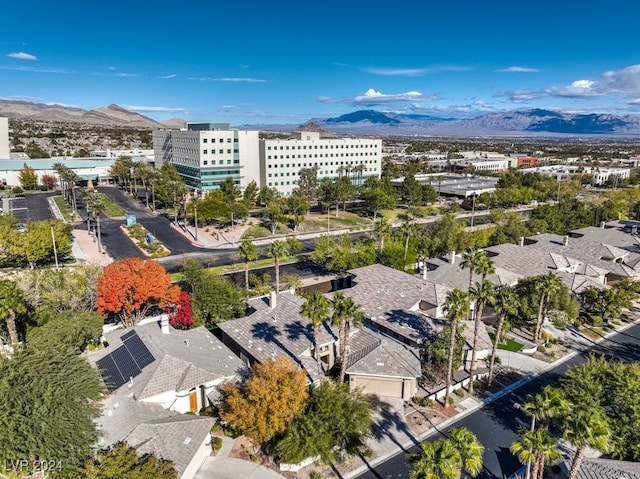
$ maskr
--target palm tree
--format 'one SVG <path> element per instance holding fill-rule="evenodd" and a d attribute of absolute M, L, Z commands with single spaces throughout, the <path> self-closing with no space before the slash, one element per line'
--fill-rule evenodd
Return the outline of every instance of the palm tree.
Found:
<path fill-rule="evenodd" d="M 497 315 L 498 319 L 489 367 L 488 380 L 488 384 L 491 386 L 493 379 L 495 360 L 498 345 L 501 339 L 503 329 L 507 316 L 516 314 L 518 306 L 518 301 L 514 292 L 507 288 L 502 288 L 496 293 L 493 303 L 493 307 L 494 311 Z"/>
<path fill-rule="evenodd" d="M 561 288 L 562 283 L 558 276 L 552 272 L 536 277 L 535 289 L 540 295 L 539 300 L 538 311 L 534 335 L 534 341 L 538 342 L 541 338 L 542 327 L 552 296 Z"/>
<path fill-rule="evenodd" d="M 374 223 L 374 227 L 377 237 L 379 241 L 379 251 L 382 252 L 384 248 L 384 242 L 386 237 L 391 234 L 392 230 L 391 226 L 389 222 L 385 217 L 381 217 Z"/>
<path fill-rule="evenodd" d="M 560 417 L 569 409 L 569 403 L 560 389 L 548 385 L 544 387 L 541 392 L 532 397 L 530 401 L 522 405 L 522 409 L 527 415 L 531 416 L 532 420 L 530 430 L 534 430 L 536 425 L 536 421 L 540 421 L 544 429 L 547 429 L 551 420 L 555 417 Z"/>
<path fill-rule="evenodd" d="M 281 240 L 276 240 L 268 246 L 267 251 L 268 256 L 274 258 L 274 263 L 276 283 L 276 293 L 279 293 L 280 281 L 280 260 L 284 258 L 289 254 L 290 250 L 289 244 L 285 241 Z"/>
<path fill-rule="evenodd" d="M 473 277 L 475 272 L 477 272 L 478 266 L 482 260 L 481 258 L 487 254 L 484 251 L 479 249 L 469 249 L 463 253 L 462 257 L 461 268 L 464 269 L 469 269 L 469 281 L 468 292 L 470 292 L 472 288 L 473 284 Z M 469 319 L 470 309 L 467 312 L 466 318 Z"/>
<path fill-rule="evenodd" d="M 248 292 L 249 289 L 249 263 L 256 260 L 258 256 L 257 249 L 253 243 L 249 240 L 245 239 L 239 247 L 238 252 L 238 256 L 244 261 L 245 265 L 245 287 Z"/>
<path fill-rule="evenodd" d="M 530 430 L 523 433 L 520 441 L 516 441 L 511 445 L 510 450 L 518 459 L 523 464 L 533 464 L 533 475 L 527 468 L 527 474 L 524 479 L 542 479 L 544 470 L 545 464 L 557 462 L 561 457 L 558 447 L 557 441 L 550 435 L 546 429 L 539 428 L 533 431 Z"/>
<path fill-rule="evenodd" d="M 339 332 L 339 340 L 340 344 L 339 348 L 340 364 L 340 382 L 344 383 L 345 373 L 346 375 L 347 362 L 350 351 L 349 337 L 350 335 L 350 326 L 352 322 L 356 326 L 360 326 L 364 318 L 364 314 L 361 309 L 360 305 L 354 302 L 352 298 L 344 295 L 343 293 L 337 292 L 334 296 L 333 307 L 332 324 L 338 326 Z"/>
<path fill-rule="evenodd" d="M 490 282 L 484 279 L 482 282 L 477 282 L 476 284 L 471 290 L 469 294 L 470 298 L 475 301 L 476 307 L 476 312 L 474 320 L 474 331 L 472 353 L 470 368 L 470 377 L 468 389 L 468 393 L 473 393 L 473 389 L 474 377 L 476 372 L 477 354 L 477 347 L 478 343 L 480 326 L 482 319 L 483 312 L 485 304 L 494 302 L 496 293 L 494 285 Z"/>
<path fill-rule="evenodd" d="M 19 341 L 16 323 L 16 314 L 24 314 L 27 310 L 27 306 L 23 292 L 14 281 L 6 280 L 0 280 L 0 318 L 3 318 L 6 322 L 10 340 L 13 346 L 17 345 Z"/>
<path fill-rule="evenodd" d="M 466 428 L 453 428 L 450 432 L 450 440 L 455 446 L 461 457 L 462 469 L 475 478 L 482 469 L 484 448 L 475 435 Z"/>
<path fill-rule="evenodd" d="M 98 245 L 98 251 L 102 254 L 101 232 L 100 225 L 100 213 L 104 211 L 106 206 L 106 202 L 105 195 L 93 189 L 83 189 L 81 193 L 85 200 L 87 208 L 87 212 L 92 214 L 96 221 L 96 234 Z"/>
<path fill-rule="evenodd" d="M 608 452 L 610 448 L 611 433 L 607 421 L 607 416 L 601 408 L 587 411 L 582 409 L 573 410 L 568 414 L 562 418 L 561 423 L 564 439 L 577 448 L 570 469 L 569 479 L 576 479 L 582 462 L 584 458 L 587 446 L 604 453 Z"/>
<path fill-rule="evenodd" d="M 445 408 L 447 407 L 449 398 L 453 372 L 453 362 L 455 351 L 458 321 L 462 320 L 466 315 L 469 309 L 469 305 L 468 294 L 458 289 L 454 289 L 448 293 L 443 308 L 444 312 L 449 319 L 451 328 L 446 381 L 446 389 L 444 401 Z"/>
<path fill-rule="evenodd" d="M 306 302 L 301 306 L 300 314 L 304 317 L 310 320 L 313 326 L 314 348 L 314 353 L 316 358 L 318 375 L 321 382 L 322 380 L 322 369 L 319 349 L 318 340 L 320 333 L 320 326 L 324 320 L 328 317 L 331 307 L 331 302 L 324 296 L 318 292 L 315 292 L 308 296 Z"/>
<path fill-rule="evenodd" d="M 455 446 L 451 441 L 444 439 L 440 439 L 433 442 L 425 442 L 421 443 L 419 452 L 413 453 L 409 456 L 409 462 L 414 466 L 410 474 L 411 479 L 459 479 L 460 475 L 460 455 Z"/>
<path fill-rule="evenodd" d="M 406 262 L 410 238 L 414 233 L 414 225 L 409 221 L 402 223 L 400 231 L 403 236 L 405 240 L 404 245 L 404 253 L 403 260 Z"/>
<path fill-rule="evenodd" d="M 485 251 L 481 250 L 481 254 L 478 259 L 475 271 L 476 273 L 481 275 L 483 283 L 489 274 L 494 274 L 496 270 L 494 261 L 487 255 Z"/>

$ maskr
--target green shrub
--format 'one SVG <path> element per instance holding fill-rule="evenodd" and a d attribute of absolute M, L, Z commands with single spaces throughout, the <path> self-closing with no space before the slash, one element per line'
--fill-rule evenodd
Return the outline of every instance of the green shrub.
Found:
<path fill-rule="evenodd" d="M 314 471 L 310 473 L 309 478 L 310 479 L 325 479 L 325 475 L 319 472 L 315 471 Z"/>
<path fill-rule="evenodd" d="M 546 351 L 546 350 L 545 346 L 541 345 L 539 347 L 538 345 L 537 351 L 544 354 Z"/>
<path fill-rule="evenodd" d="M 463 389 L 461 388 L 454 390 L 454 394 L 455 394 L 459 397 L 464 397 L 465 393 Z"/>
<path fill-rule="evenodd" d="M 451 396 L 449 396 L 448 403 L 451 405 L 455 404 L 454 403 L 454 398 Z"/>
<path fill-rule="evenodd" d="M 221 449 L 222 445 L 222 438 L 218 437 L 212 437 L 211 442 L 211 447 L 213 452 L 216 453 Z"/>
<path fill-rule="evenodd" d="M 24 192 L 24 191 L 21 187 L 17 186 L 15 187 L 13 187 L 11 191 L 15 194 L 20 194 Z"/>
<path fill-rule="evenodd" d="M 200 410 L 199 414 L 202 416 L 214 417 L 218 417 L 218 412 L 216 407 L 211 405 L 205 407 Z"/>
<path fill-rule="evenodd" d="M 417 396 L 413 398 L 414 403 L 418 405 L 418 406 L 427 407 L 431 407 L 434 405 L 434 401 L 431 399 L 427 397 L 419 397 Z"/>

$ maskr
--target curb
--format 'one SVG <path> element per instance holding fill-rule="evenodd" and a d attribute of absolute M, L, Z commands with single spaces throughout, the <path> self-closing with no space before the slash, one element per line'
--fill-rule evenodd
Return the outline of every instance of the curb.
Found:
<path fill-rule="evenodd" d="M 558 366 L 591 348 L 587 347 L 582 350 L 576 350 L 551 363 L 547 366 L 538 372 L 529 374 L 514 383 L 486 398 L 481 402 L 474 406 L 444 421 L 437 426 L 430 429 L 415 438 L 419 443 L 433 435 L 440 433 L 441 430 L 475 412 L 487 405 L 514 391 L 535 378 Z M 378 465 L 406 451 L 415 445 L 415 441 L 409 440 L 402 443 L 391 452 L 389 454 L 375 458 L 367 464 L 342 475 L 346 479 L 353 479 L 368 471 L 373 469 Z M 610 337 L 640 323 L 640 317 L 616 330 L 608 333 L 596 341 L 592 341 L 595 345 L 606 340 Z"/>

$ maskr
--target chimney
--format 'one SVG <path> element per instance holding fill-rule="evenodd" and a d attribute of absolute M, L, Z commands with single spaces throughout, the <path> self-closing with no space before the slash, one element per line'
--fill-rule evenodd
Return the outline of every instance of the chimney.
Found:
<path fill-rule="evenodd" d="M 160 320 L 161 330 L 163 334 L 170 334 L 169 322 L 169 318 L 168 314 L 163 314 Z"/>
<path fill-rule="evenodd" d="M 455 258 L 456 254 L 454 250 L 453 250 L 449 252 L 449 263 L 452 265 L 456 264 L 455 263 Z"/>
<path fill-rule="evenodd" d="M 569 242 L 569 236 L 567 235 L 565 235 L 563 239 L 563 246 L 567 246 Z"/>
<path fill-rule="evenodd" d="M 271 291 L 269 297 L 269 305 L 271 309 L 272 309 L 276 308 L 277 300 L 277 294 L 275 291 Z"/>
<path fill-rule="evenodd" d="M 601 221 L 600 224 L 600 228 L 603 229 L 605 228 L 605 221 Z"/>
<path fill-rule="evenodd" d="M 522 247 L 523 247 L 525 242 L 525 238 L 522 236 L 520 237 L 519 238 L 519 246 Z"/>

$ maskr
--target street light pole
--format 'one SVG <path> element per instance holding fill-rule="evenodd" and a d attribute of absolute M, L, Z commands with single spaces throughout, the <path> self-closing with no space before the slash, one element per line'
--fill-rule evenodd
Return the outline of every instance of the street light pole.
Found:
<path fill-rule="evenodd" d="M 59 268 L 58 258 L 55 237 L 54 228 L 52 224 L 51 228 L 51 232 L 53 245 L 54 257 L 55 261 L 55 265 L 56 269 Z"/>
<path fill-rule="evenodd" d="M 474 223 L 475 205 L 475 197 L 476 199 L 475 192 L 472 197 L 472 208 L 471 223 L 471 227 L 474 227 Z"/>

